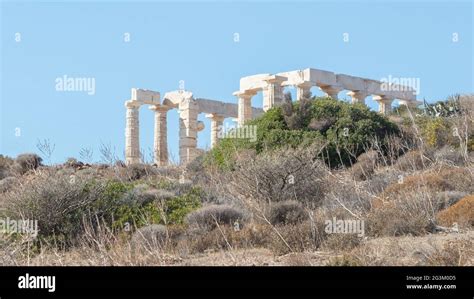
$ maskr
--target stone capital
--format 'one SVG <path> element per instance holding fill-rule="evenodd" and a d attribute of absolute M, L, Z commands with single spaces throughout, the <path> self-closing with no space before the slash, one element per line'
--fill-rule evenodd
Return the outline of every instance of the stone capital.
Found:
<path fill-rule="evenodd" d="M 223 116 L 218 114 L 212 113 L 207 113 L 209 114 L 205 114 L 205 117 L 211 119 L 211 121 L 216 121 L 221 122 L 226 118 Z"/>
<path fill-rule="evenodd" d="M 149 107 L 150 110 L 158 112 L 166 112 L 173 108 L 172 107 L 164 105 L 153 105 Z"/>
<path fill-rule="evenodd" d="M 337 99 L 337 96 L 339 92 L 343 90 L 343 88 L 337 85 L 326 85 L 324 86 L 319 86 L 322 91 L 328 95 L 326 96 L 328 96 L 334 99 Z"/>
<path fill-rule="evenodd" d="M 380 102 L 389 103 L 393 102 L 394 98 L 389 96 L 383 95 L 375 95 L 372 97 L 374 101 Z"/>
<path fill-rule="evenodd" d="M 254 91 L 237 91 L 233 93 L 233 95 L 239 98 L 248 99 L 250 99 L 258 93 Z"/>
<path fill-rule="evenodd" d="M 347 92 L 347 95 L 351 96 L 352 98 L 361 99 L 365 99 L 369 94 L 367 92 L 358 90 L 355 90 Z"/>
<path fill-rule="evenodd" d="M 311 82 L 307 81 L 303 81 L 303 82 L 298 83 L 295 85 L 297 89 L 297 99 L 298 101 L 302 99 L 304 96 L 309 94 L 310 96 L 310 89 L 315 85 Z"/>
<path fill-rule="evenodd" d="M 125 102 L 125 107 L 128 109 L 135 109 L 140 107 L 141 105 L 141 103 L 137 101 L 129 100 Z"/>
<path fill-rule="evenodd" d="M 354 91 L 350 91 L 346 94 L 348 95 L 352 98 L 352 102 L 353 104 L 357 103 L 361 103 L 365 104 L 365 100 L 368 95 L 369 95 L 367 92 L 358 90 L 352 90 Z"/>
<path fill-rule="evenodd" d="M 301 82 L 294 85 L 298 88 L 306 88 L 310 89 L 311 87 L 315 86 L 314 83 L 313 83 L 309 81 L 305 81 Z"/>
<path fill-rule="evenodd" d="M 283 82 L 288 80 L 288 78 L 286 77 L 275 75 L 271 75 L 263 80 L 270 84 L 281 84 Z"/>
<path fill-rule="evenodd" d="M 374 95 L 373 98 L 374 101 L 378 102 L 379 106 L 379 113 L 386 115 L 390 113 L 392 110 L 391 106 L 394 99 L 395 98 L 384 95 Z"/>

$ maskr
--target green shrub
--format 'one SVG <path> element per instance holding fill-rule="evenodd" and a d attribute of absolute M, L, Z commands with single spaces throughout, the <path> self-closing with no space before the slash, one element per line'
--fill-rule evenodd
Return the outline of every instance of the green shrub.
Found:
<path fill-rule="evenodd" d="M 201 188 L 193 187 L 189 192 L 176 197 L 172 199 L 166 201 L 165 206 L 165 211 L 167 219 L 167 224 L 182 224 L 186 215 L 195 210 L 201 207 L 201 199 L 202 193 Z"/>
<path fill-rule="evenodd" d="M 423 139 L 428 145 L 434 147 L 438 147 L 449 144 L 455 145 L 456 144 L 450 124 L 447 118 L 439 117 L 435 117 L 423 116 L 417 118 L 416 121 L 417 124 L 420 128 Z"/>
<path fill-rule="evenodd" d="M 363 105 L 352 104 L 323 97 L 314 99 L 303 103 L 297 102 L 293 103 L 291 108 L 285 107 L 274 107 L 258 118 L 247 122 L 246 125 L 257 125 L 257 142 L 252 142 L 240 139 L 226 139 L 212 150 L 207 158 L 207 164 L 216 165 L 222 168 L 232 169 L 236 153 L 239 149 L 246 148 L 254 149 L 259 153 L 284 146 L 296 147 L 309 145 L 315 142 L 327 144 L 326 150 L 319 154 L 331 168 L 349 164 L 355 161 L 354 157 L 360 155 L 370 144 L 375 139 L 379 140 L 382 149 L 384 149 L 386 136 L 399 134 L 399 128 L 383 116 Z"/>

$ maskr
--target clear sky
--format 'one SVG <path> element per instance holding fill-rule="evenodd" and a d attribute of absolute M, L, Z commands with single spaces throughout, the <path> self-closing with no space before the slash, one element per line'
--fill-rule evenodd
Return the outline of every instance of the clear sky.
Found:
<path fill-rule="evenodd" d="M 336 72 L 380 80 L 389 76 L 420 79 L 420 99 L 431 101 L 442 99 L 452 94 L 473 92 L 473 1 L 379 1 L 223 1 L 148 1 L 144 2 L 126 1 L 114 2 L 98 1 L 68 2 L 48 1 L 1 1 L 1 45 L 0 154 L 15 156 L 24 152 L 37 152 L 37 140 L 49 139 L 55 147 L 51 163 L 61 163 L 68 157 L 79 157 L 80 148 L 93 148 L 95 161 L 100 161 L 100 144 L 110 145 L 123 160 L 125 116 L 124 101 L 129 99 L 131 87 L 155 90 L 163 93 L 178 89 L 181 79 L 194 96 L 238 103 L 231 93 L 239 89 L 239 77 L 262 73 L 274 73 L 311 67 Z M 58 91 L 55 80 L 65 75 L 74 78 L 83 77 L 95 79 L 95 93 Z M 143 106 L 140 112 L 140 140 L 147 159 L 151 156 L 153 140 L 153 112 Z M 168 114 L 168 144 L 173 157 L 178 157 L 178 113 L 174 111 Z M 210 147 L 209 121 L 201 114 L 207 128 L 199 134 L 199 148 Z M 255 97 L 254 106 L 261 106 L 261 95 Z M 369 98 L 370 107 L 376 107 Z"/>

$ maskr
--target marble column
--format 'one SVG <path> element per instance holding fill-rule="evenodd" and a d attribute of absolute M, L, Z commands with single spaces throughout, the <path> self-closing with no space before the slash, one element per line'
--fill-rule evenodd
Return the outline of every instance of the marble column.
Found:
<path fill-rule="evenodd" d="M 368 93 L 361 91 L 351 91 L 347 93 L 352 99 L 352 104 L 360 103 L 365 104 L 365 100 L 368 95 Z"/>
<path fill-rule="evenodd" d="M 198 123 L 197 119 L 198 115 L 198 106 L 196 102 L 193 98 L 184 98 L 179 105 L 180 126 L 179 131 L 180 140 L 179 138 L 179 148 L 180 164 L 186 164 L 193 160 L 198 155 L 197 148 L 197 141 Z"/>
<path fill-rule="evenodd" d="M 168 157 L 167 134 L 167 113 L 171 108 L 167 106 L 158 105 L 154 105 L 149 108 L 154 111 L 155 115 L 154 124 L 154 163 L 160 166 L 164 166 L 168 164 Z"/>
<path fill-rule="evenodd" d="M 206 117 L 210 118 L 211 122 L 211 148 L 213 148 L 218 144 L 219 140 L 219 132 L 223 129 L 223 125 L 224 117 L 220 115 L 216 114 L 206 114 Z"/>
<path fill-rule="evenodd" d="M 246 91 L 244 92 L 237 92 L 233 94 L 238 97 L 238 127 L 243 126 L 245 122 L 251 119 L 252 119 L 252 107 L 251 103 L 252 97 L 257 93 L 253 92 Z"/>
<path fill-rule="evenodd" d="M 379 113 L 384 114 L 382 115 L 387 115 L 392 111 L 392 107 L 391 106 L 394 99 L 390 97 L 383 95 L 377 95 L 373 96 L 373 98 L 374 101 L 378 102 L 379 106 Z"/>
<path fill-rule="evenodd" d="M 267 87 L 263 91 L 263 111 L 267 111 L 273 107 L 279 105 L 283 104 L 283 88 L 282 83 L 287 80 L 287 78 L 275 75 L 270 78 L 265 80 L 267 83 Z"/>
<path fill-rule="evenodd" d="M 125 101 L 126 113 L 126 118 L 125 141 L 125 152 L 126 164 L 133 164 L 141 162 L 140 154 L 139 135 L 139 110 L 140 104 L 135 101 Z"/>
<path fill-rule="evenodd" d="M 297 85 L 296 84 L 296 89 L 297 99 L 298 101 L 302 99 L 305 95 L 306 94 L 311 94 L 310 90 L 312 86 L 313 86 L 311 82 L 304 82 Z"/>

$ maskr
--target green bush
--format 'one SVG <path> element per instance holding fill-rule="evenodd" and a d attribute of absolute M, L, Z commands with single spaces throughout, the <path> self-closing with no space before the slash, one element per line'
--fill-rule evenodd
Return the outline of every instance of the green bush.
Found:
<path fill-rule="evenodd" d="M 187 192 L 177 196 L 171 196 L 172 193 L 161 190 L 152 189 L 146 190 L 147 186 L 137 185 L 131 190 L 129 185 L 118 182 L 114 182 L 107 188 L 109 195 L 105 197 L 105 202 L 113 201 L 112 207 L 115 207 L 107 213 L 113 228 L 119 230 L 131 225 L 136 228 L 151 224 L 182 224 L 185 216 L 190 212 L 200 207 L 202 193 L 200 189 L 195 187 L 190 188 Z M 171 193 L 164 198 L 163 193 Z"/>
<path fill-rule="evenodd" d="M 349 165 L 353 162 L 355 157 L 363 153 L 373 140 L 377 139 L 384 150 L 386 136 L 399 134 L 399 128 L 383 116 L 361 104 L 352 104 L 323 97 L 319 98 L 315 97 L 304 103 L 296 102 L 291 104 L 291 109 L 285 106 L 272 108 L 260 117 L 247 122 L 246 125 L 257 125 L 257 142 L 241 139 L 225 139 L 208 154 L 207 165 L 216 165 L 222 168 L 233 169 L 235 157 L 237 150 L 244 148 L 254 149 L 259 153 L 284 146 L 296 147 L 309 145 L 315 142 L 322 143 L 327 143 L 326 149 L 319 155 L 330 167 L 337 167 L 343 165 Z"/>
<path fill-rule="evenodd" d="M 447 118 L 439 117 L 421 116 L 416 119 L 416 123 L 420 128 L 423 139 L 428 145 L 434 147 L 438 147 L 449 144 L 456 145 L 450 123 Z"/>
<path fill-rule="evenodd" d="M 187 193 L 166 201 L 165 211 L 167 219 L 167 224 L 182 224 L 186 215 L 191 212 L 201 207 L 201 200 L 202 192 L 200 188 L 194 187 Z"/>

